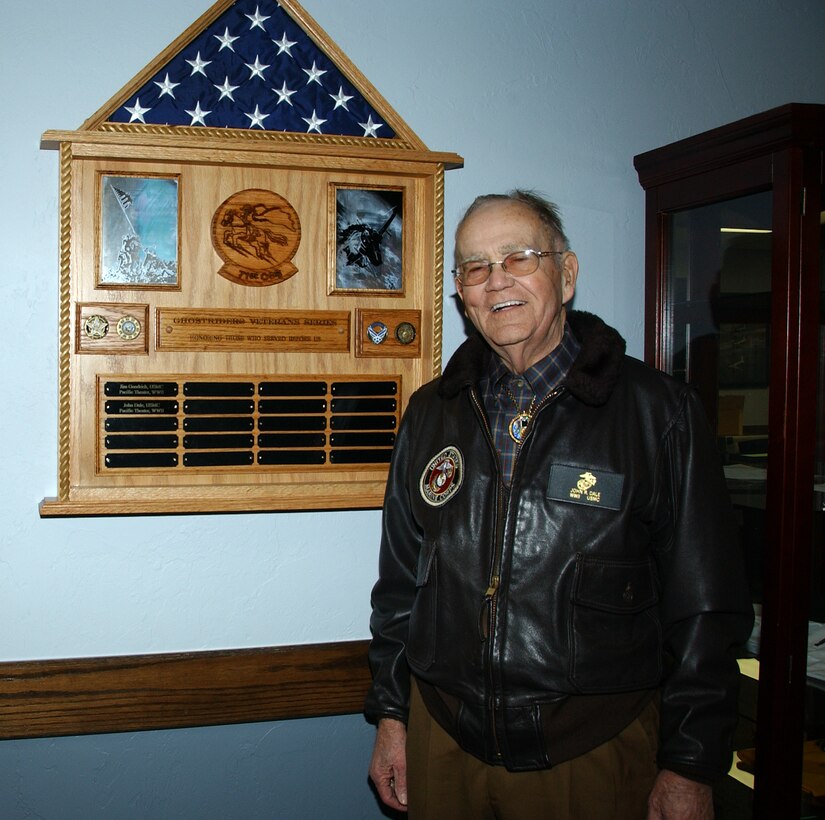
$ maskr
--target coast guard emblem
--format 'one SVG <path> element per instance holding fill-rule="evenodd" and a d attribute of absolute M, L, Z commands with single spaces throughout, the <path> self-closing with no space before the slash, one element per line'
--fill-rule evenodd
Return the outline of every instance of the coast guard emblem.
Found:
<path fill-rule="evenodd" d="M 432 458 L 421 475 L 420 484 L 420 491 L 423 499 L 432 506 L 437 507 L 447 502 L 459 489 L 463 480 L 463 458 L 461 452 L 455 446 L 448 446 Z"/>

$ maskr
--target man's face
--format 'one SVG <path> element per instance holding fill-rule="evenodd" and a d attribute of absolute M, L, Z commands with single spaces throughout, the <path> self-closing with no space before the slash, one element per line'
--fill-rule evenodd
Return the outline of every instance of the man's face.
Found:
<path fill-rule="evenodd" d="M 500 265 L 495 265 L 487 281 L 479 285 L 463 286 L 457 279 L 457 289 L 469 318 L 489 344 L 515 372 L 521 372 L 552 351 L 561 342 L 564 326 L 564 306 L 573 296 L 578 268 L 577 260 L 573 252 L 541 258 L 538 270 L 526 276 L 514 277 L 504 271 Z M 528 207 L 519 203 L 506 202 L 485 204 L 466 220 L 456 236 L 456 263 L 481 259 L 493 261 L 501 260 L 511 252 L 528 248 L 539 251 L 555 250 L 549 231 Z"/>

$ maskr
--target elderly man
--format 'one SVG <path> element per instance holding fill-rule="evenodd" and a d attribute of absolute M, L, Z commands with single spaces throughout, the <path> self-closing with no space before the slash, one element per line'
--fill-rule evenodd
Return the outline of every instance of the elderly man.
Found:
<path fill-rule="evenodd" d="M 416 818 L 628 820 L 713 817 L 711 783 L 729 768 L 738 674 L 734 649 L 748 638 L 752 617 L 719 460 L 702 408 L 692 389 L 625 355 L 622 337 L 595 316 L 565 309 L 577 285 L 578 266 L 555 207 L 529 191 L 480 197 L 469 207 L 456 232 L 456 288 L 476 332 L 455 352 L 442 376 L 413 394 L 399 431 L 385 497 L 379 579 L 374 588 L 370 660 L 374 678 L 364 712 L 378 726 L 370 775 L 383 802 Z"/>

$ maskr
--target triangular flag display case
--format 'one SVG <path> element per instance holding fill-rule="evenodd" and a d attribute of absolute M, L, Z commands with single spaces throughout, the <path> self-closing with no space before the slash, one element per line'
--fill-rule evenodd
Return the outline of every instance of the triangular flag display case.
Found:
<path fill-rule="evenodd" d="M 39 505 L 43 516 L 356 508 L 379 507 L 399 420 L 411 393 L 441 370 L 444 171 L 463 165 L 458 154 L 431 152 L 297 2 L 291 0 L 220 0 L 76 131 L 48 131 L 42 147 L 60 149 L 58 496 Z"/>

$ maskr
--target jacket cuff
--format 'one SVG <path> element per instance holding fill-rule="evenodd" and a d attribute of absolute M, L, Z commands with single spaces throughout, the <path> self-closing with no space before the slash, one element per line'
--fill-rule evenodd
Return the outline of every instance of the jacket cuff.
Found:
<path fill-rule="evenodd" d="M 665 769 L 686 778 L 703 784 L 712 786 L 719 782 L 728 772 L 721 773 L 717 770 L 713 770 L 706 767 L 687 764 L 680 762 L 674 762 L 659 759 L 657 763 L 660 769 Z"/>
<path fill-rule="evenodd" d="M 385 710 L 379 711 L 365 710 L 364 715 L 367 722 L 371 724 L 377 725 L 381 719 L 387 718 L 399 721 L 406 725 L 408 721 L 408 713 L 400 710 Z"/>

